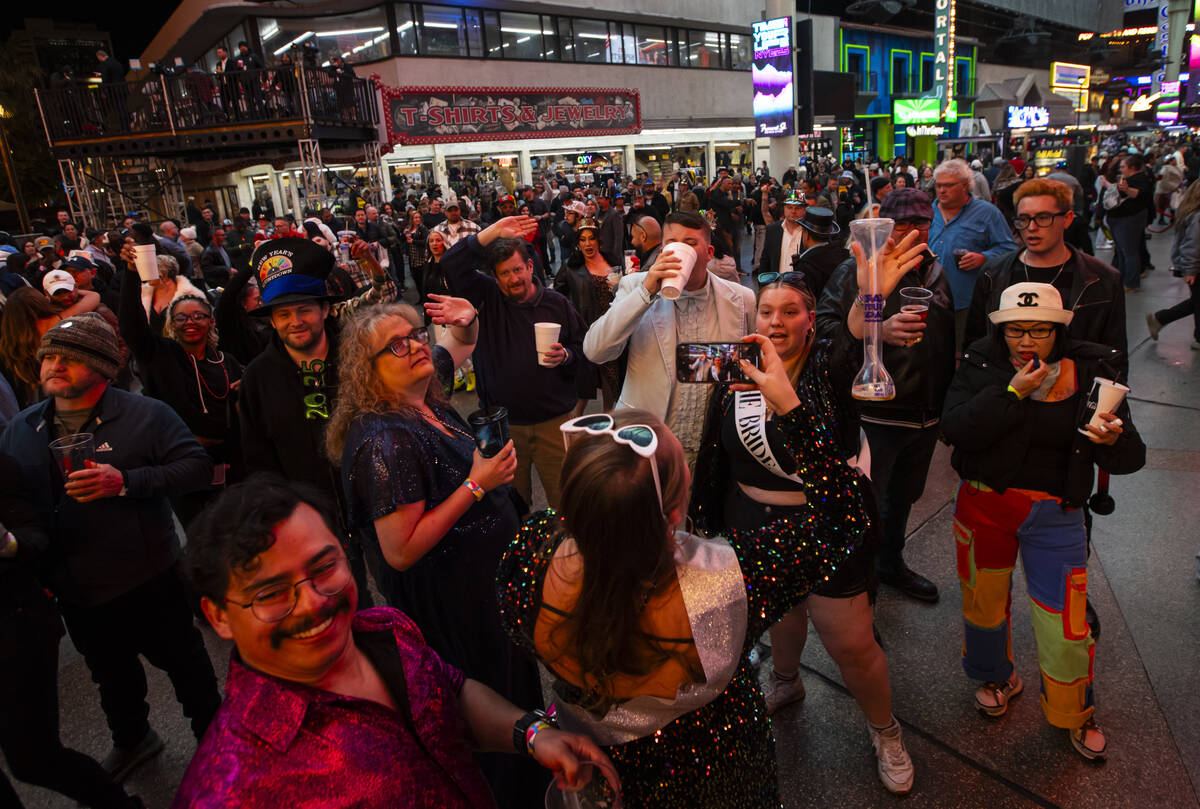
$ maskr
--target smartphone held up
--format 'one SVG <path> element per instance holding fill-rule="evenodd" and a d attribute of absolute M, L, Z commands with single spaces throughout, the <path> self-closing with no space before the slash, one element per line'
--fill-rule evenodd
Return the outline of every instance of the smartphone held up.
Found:
<path fill-rule="evenodd" d="M 676 373 L 678 382 L 699 383 L 746 383 L 750 381 L 743 372 L 739 360 L 744 359 L 757 368 L 761 368 L 760 346 L 756 343 L 736 342 L 680 343 L 676 349 Z"/>

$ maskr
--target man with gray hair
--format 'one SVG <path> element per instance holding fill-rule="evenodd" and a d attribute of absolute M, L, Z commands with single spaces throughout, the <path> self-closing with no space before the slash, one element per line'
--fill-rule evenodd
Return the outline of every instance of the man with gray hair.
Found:
<path fill-rule="evenodd" d="M 1008 224 L 999 210 L 987 200 L 973 198 L 974 173 L 963 159 L 952 159 L 942 163 L 934 171 L 936 199 L 933 222 L 929 232 L 928 245 L 945 269 L 953 293 L 956 329 L 956 350 L 961 350 L 963 337 L 978 271 L 987 260 L 1014 251 L 1017 247 Z"/>

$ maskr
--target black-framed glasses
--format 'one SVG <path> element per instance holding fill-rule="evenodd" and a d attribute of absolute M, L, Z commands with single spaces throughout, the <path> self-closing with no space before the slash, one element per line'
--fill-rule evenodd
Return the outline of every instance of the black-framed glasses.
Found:
<path fill-rule="evenodd" d="M 1053 325 L 1041 325 L 1026 329 L 1020 327 L 1012 324 L 1005 324 L 1003 327 L 1004 336 L 1011 339 L 1020 339 L 1027 334 L 1034 339 L 1046 339 L 1053 335 L 1055 330 Z"/>
<path fill-rule="evenodd" d="M 1019 230 L 1024 230 L 1028 228 L 1031 222 L 1036 223 L 1039 228 L 1045 228 L 1051 226 L 1057 217 L 1064 216 L 1069 212 L 1063 211 L 1061 212 L 1040 212 L 1034 215 L 1019 215 L 1012 220 L 1014 226 Z"/>
<path fill-rule="evenodd" d="M 406 358 L 416 352 L 414 346 L 428 346 L 430 339 L 428 327 L 414 328 L 408 335 L 398 337 L 390 342 L 374 356 L 377 358 L 388 352 L 399 358 Z"/>
<path fill-rule="evenodd" d="M 798 270 L 783 272 L 768 272 L 757 274 L 756 279 L 761 287 L 778 281 L 799 289 L 808 290 L 805 273 Z"/>
<path fill-rule="evenodd" d="M 176 325 L 186 325 L 189 321 L 197 323 L 201 323 L 206 322 L 212 319 L 212 314 L 205 312 L 195 312 L 190 314 L 186 313 L 179 313 L 172 316 L 172 323 Z"/>
<path fill-rule="evenodd" d="M 350 568 L 344 557 L 338 556 L 322 560 L 309 576 L 293 583 L 279 583 L 268 586 L 261 590 L 247 603 L 232 601 L 227 602 L 250 610 L 255 617 L 265 623 L 277 623 L 288 617 L 293 611 L 298 601 L 299 588 L 306 582 L 310 583 L 313 589 L 318 595 L 329 597 L 337 595 L 344 591 L 352 579 Z"/>

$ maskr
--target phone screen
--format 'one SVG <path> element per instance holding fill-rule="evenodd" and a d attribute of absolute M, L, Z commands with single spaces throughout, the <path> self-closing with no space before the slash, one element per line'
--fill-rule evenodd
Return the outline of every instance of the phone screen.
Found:
<path fill-rule="evenodd" d="M 721 343 L 682 343 L 676 347 L 676 373 L 678 382 L 697 383 L 741 383 L 750 381 L 742 371 L 738 359 L 745 359 L 757 368 L 761 367 L 759 345 L 755 343 Z"/>

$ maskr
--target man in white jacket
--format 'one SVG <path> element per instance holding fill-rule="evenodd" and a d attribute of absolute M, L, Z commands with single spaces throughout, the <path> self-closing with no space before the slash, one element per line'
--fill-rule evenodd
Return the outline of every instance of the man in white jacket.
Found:
<path fill-rule="evenodd" d="M 649 271 L 624 276 L 608 311 L 591 325 L 583 342 L 584 354 L 596 364 L 617 359 L 629 345 L 628 364 L 623 388 L 616 406 L 645 409 L 663 419 L 682 443 L 690 464 L 698 451 L 711 385 L 678 383 L 676 377 L 676 344 L 687 342 L 735 342 L 754 329 L 755 297 L 749 288 L 723 280 L 704 269 L 713 255 L 710 229 L 705 219 L 692 212 L 680 211 L 667 216 L 663 237 L 664 246 L 680 241 L 691 245 L 699 256 L 680 297 L 672 301 L 659 294 L 664 280 L 682 273 L 681 257 L 664 250 Z"/>

